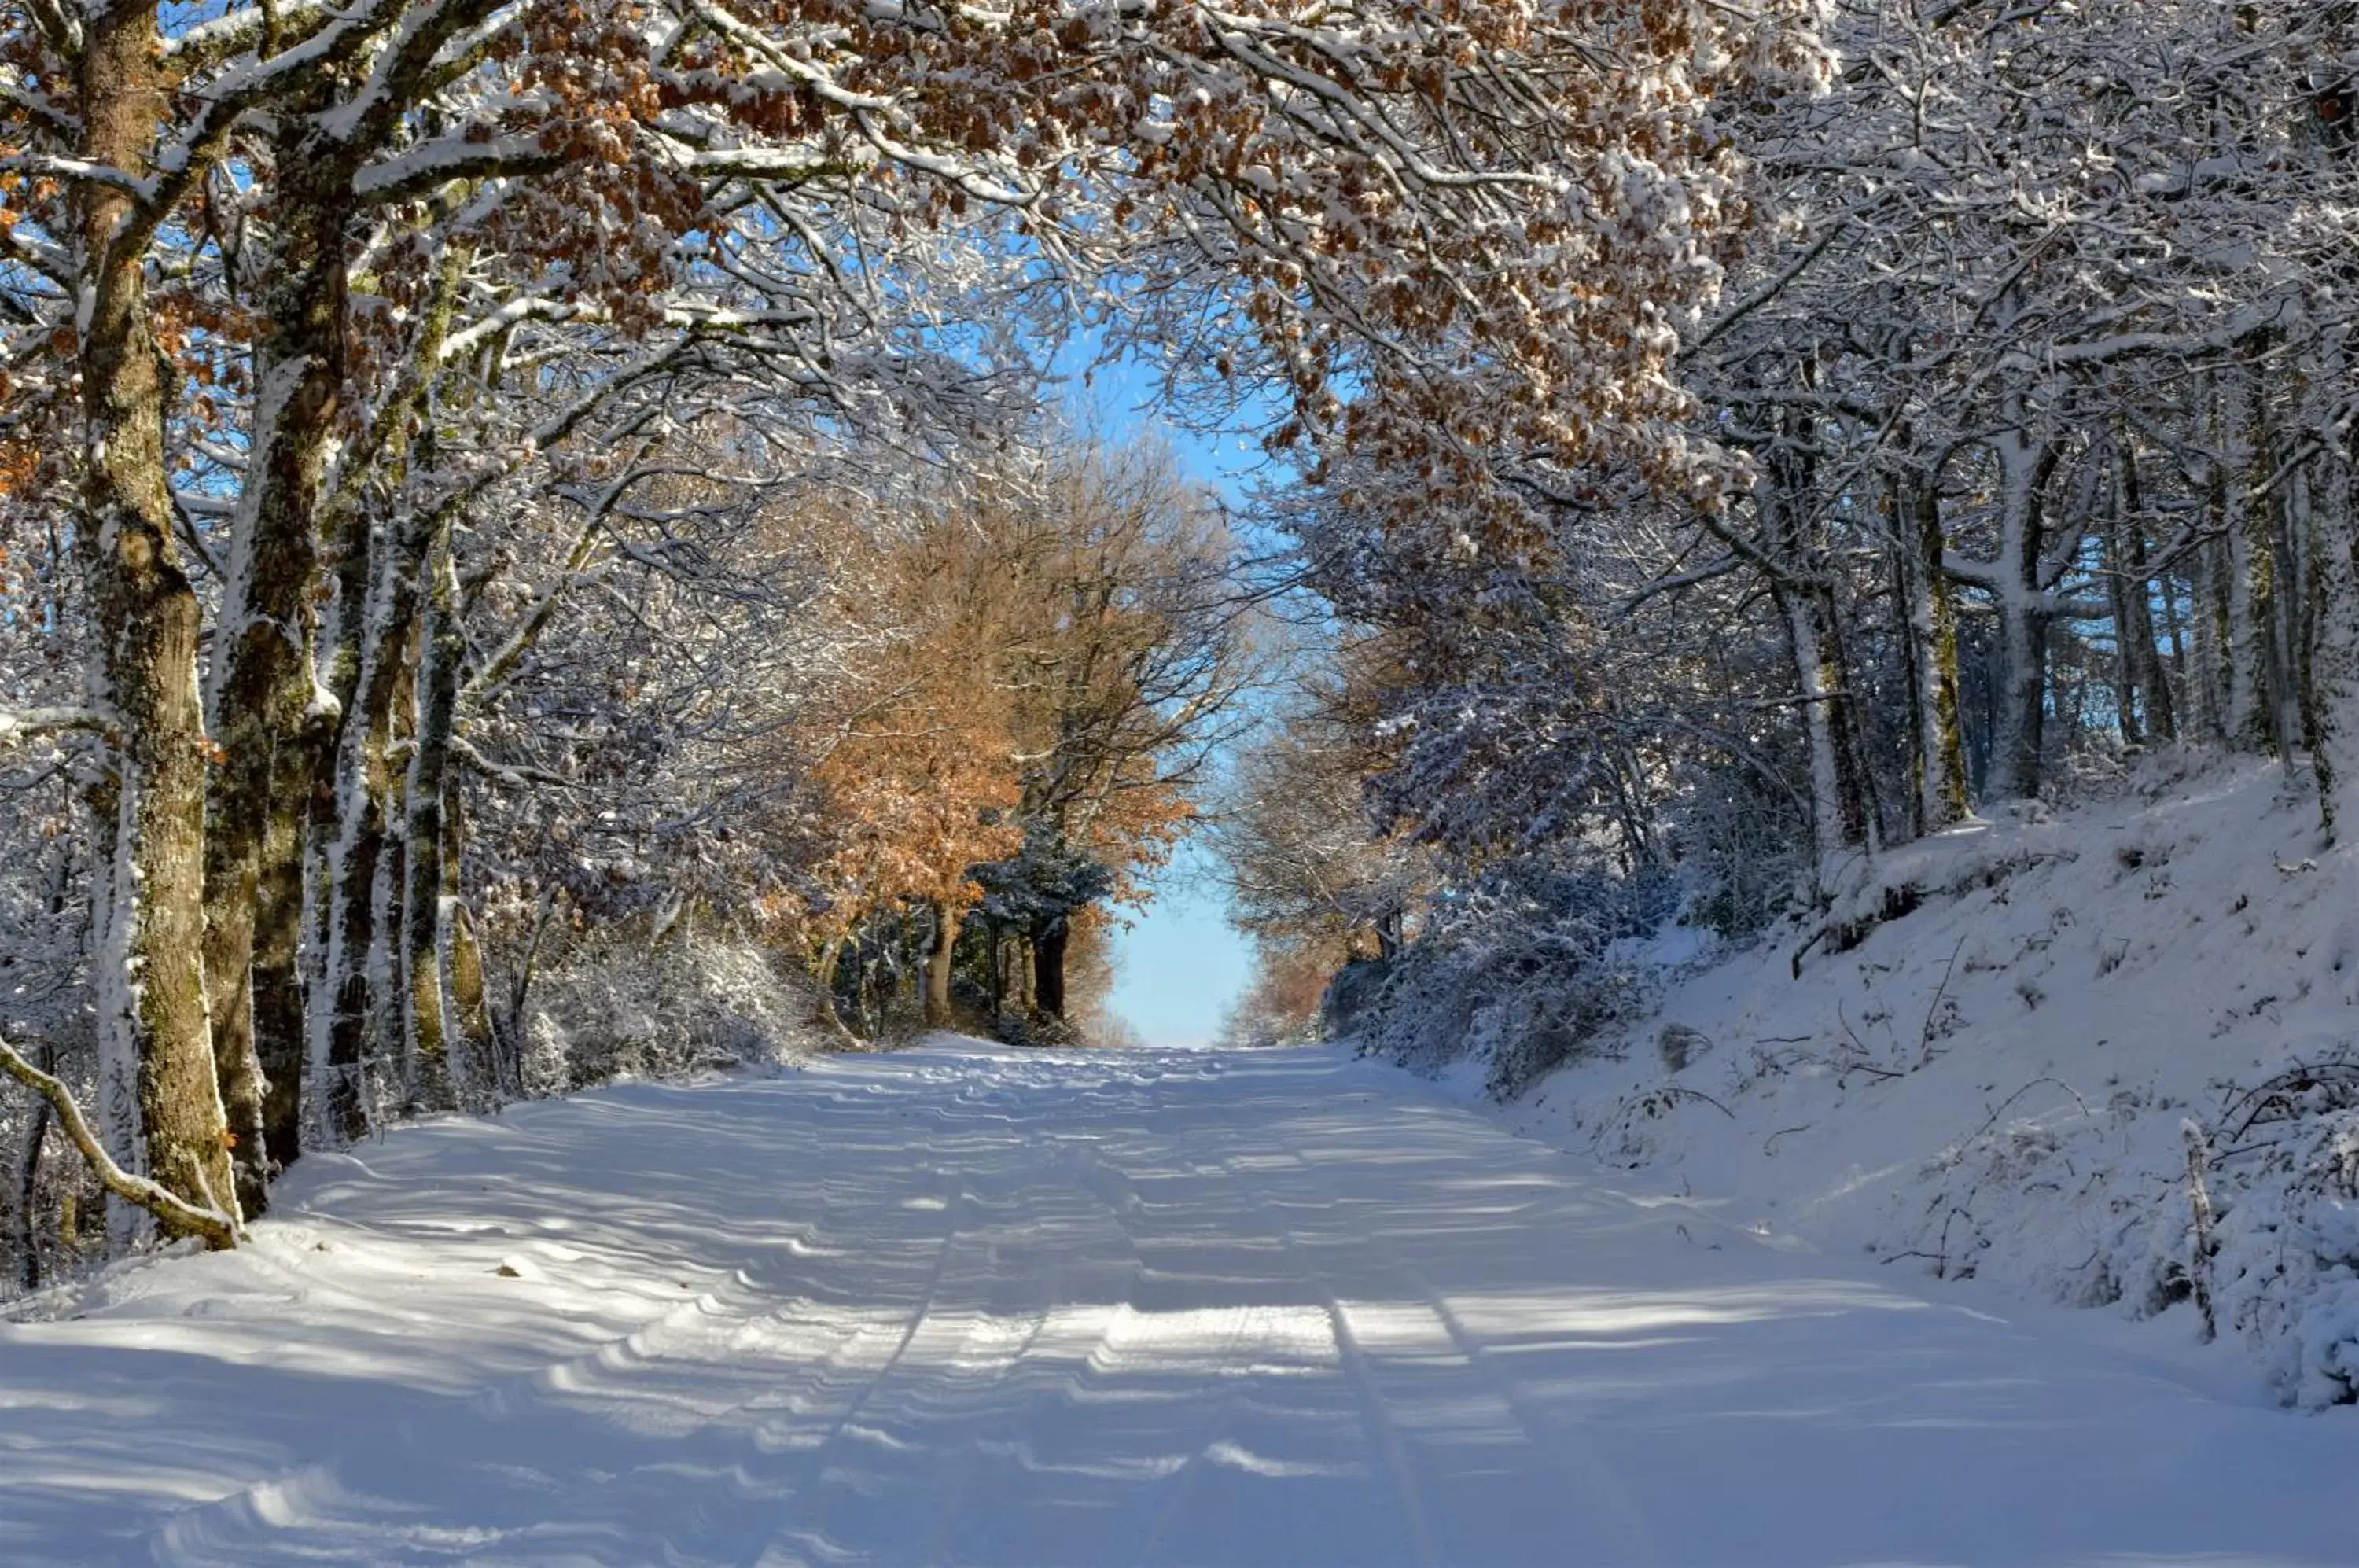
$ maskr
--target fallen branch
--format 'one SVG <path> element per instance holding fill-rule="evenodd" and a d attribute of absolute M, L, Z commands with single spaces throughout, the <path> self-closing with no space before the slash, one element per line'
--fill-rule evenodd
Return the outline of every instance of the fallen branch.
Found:
<path fill-rule="evenodd" d="M 108 1192 L 154 1215 L 170 1236 L 195 1236 L 215 1250 L 232 1249 L 242 1236 L 242 1228 L 234 1217 L 219 1209 L 194 1205 L 148 1178 L 125 1171 L 102 1147 L 68 1087 L 59 1079 L 38 1069 L 0 1037 L 0 1068 L 43 1097 L 54 1109 L 67 1135 Z"/>

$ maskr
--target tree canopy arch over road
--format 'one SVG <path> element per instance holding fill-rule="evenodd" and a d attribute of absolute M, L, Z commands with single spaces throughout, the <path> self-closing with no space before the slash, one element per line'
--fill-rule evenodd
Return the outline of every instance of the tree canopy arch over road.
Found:
<path fill-rule="evenodd" d="M 54 885 L 24 916 L 87 962 L 97 1131 L 119 1171 L 170 1195 L 115 1219 L 229 1241 L 299 1148 L 344 1143 L 399 1109 L 467 1103 L 498 1083 L 496 971 L 527 983 L 550 904 L 502 927 L 515 951 L 486 964 L 487 907 L 461 884 L 472 852 L 511 884 L 538 854 L 603 887 L 652 888 L 649 924 L 722 887 L 759 906 L 810 891 L 767 850 L 810 800 L 686 764 L 700 737 L 769 735 L 850 652 L 808 614 L 839 586 L 820 550 L 784 564 L 747 544 L 846 494 L 887 509 L 1038 478 L 1033 351 L 1079 310 L 1172 347 L 1212 386 L 1286 409 L 1272 441 L 1317 462 L 1355 453 L 1511 533 L 1533 476 L 1621 463 L 1709 506 L 1741 471 L 1689 437 L 1671 356 L 1736 252 L 1750 212 L 1723 116 L 1752 99 L 1821 85 L 1826 68 L 1807 0 L 1561 0 L 1556 4 L 880 5 L 839 0 L 373 0 L 234 9 L 24 0 L 6 6 L 0 98 L 0 437 L 6 450 L 0 734 L 37 780 L 10 803 L 27 832 L 89 815 L 88 854 L 52 833 Z M 655 822 L 677 864 L 656 877 L 620 824 Z"/>

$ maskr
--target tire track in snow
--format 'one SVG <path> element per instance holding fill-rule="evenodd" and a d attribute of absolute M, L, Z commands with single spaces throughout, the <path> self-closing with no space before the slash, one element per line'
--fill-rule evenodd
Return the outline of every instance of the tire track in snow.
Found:
<path fill-rule="evenodd" d="M 1354 1234 L 1346 1241 L 1364 1266 L 1373 1265 L 1398 1289 L 1386 1299 L 1421 1313 L 1450 1346 L 1467 1374 L 1525 1435 L 1527 1453 L 1549 1465 L 1554 1479 L 1577 1499 L 1583 1524 L 1602 1528 L 1610 1539 L 1590 1545 L 1615 1563 L 1647 1563 L 1660 1560 L 1654 1531 L 1632 1503 L 1630 1488 L 1617 1478 L 1617 1464 L 1583 1422 L 1557 1416 L 1502 1368 L 1487 1345 L 1465 1324 L 1443 1293 L 1397 1249 L 1383 1247 L 1364 1234 Z M 1298 1152 L 1293 1162 L 1331 1214 L 1351 1212 L 1331 1171 L 1310 1153 Z M 1340 1308 L 1348 1319 L 1353 1309 Z"/>
<path fill-rule="evenodd" d="M 1294 1230 L 1276 1215 L 1263 1181 L 1245 1178 L 1234 1160 L 1223 1162 L 1229 1177 L 1254 1193 L 1253 1205 L 1266 1228 L 1278 1237 L 1293 1265 L 1312 1285 L 1326 1310 L 1342 1371 L 1359 1404 L 1365 1431 L 1388 1478 L 1391 1498 L 1400 1511 L 1404 1529 L 1415 1562 L 1426 1568 L 1440 1568 L 1444 1561 L 1437 1551 L 1424 1490 L 1381 1393 L 1376 1388 L 1366 1356 L 1352 1328 L 1342 1300 L 1323 1272 L 1311 1265 Z"/>

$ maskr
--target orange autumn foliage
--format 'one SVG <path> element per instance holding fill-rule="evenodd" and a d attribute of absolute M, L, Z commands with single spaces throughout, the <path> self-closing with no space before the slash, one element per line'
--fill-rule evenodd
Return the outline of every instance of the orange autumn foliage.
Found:
<path fill-rule="evenodd" d="M 1116 902 L 1144 901 L 1143 877 L 1166 862 L 1194 817 L 1192 789 L 1206 724 L 1234 691 L 1234 662 L 1190 595 L 1217 575 L 1219 539 L 1168 471 L 1147 459 L 1079 463 L 1038 485 L 951 505 L 917 528 L 876 528 L 854 548 L 839 613 L 876 628 L 856 681 L 830 717 L 836 729 L 812 775 L 830 845 L 821 859 L 810 931 L 821 942 L 842 937 L 872 913 L 924 902 L 961 911 L 981 896 L 969 868 L 1016 854 L 1027 822 L 1053 823 L 1060 837 L 1111 869 Z"/>

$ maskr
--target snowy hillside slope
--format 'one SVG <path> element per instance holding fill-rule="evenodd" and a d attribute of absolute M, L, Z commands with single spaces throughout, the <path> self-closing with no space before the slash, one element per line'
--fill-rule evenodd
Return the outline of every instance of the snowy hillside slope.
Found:
<path fill-rule="evenodd" d="M 1831 940 L 1808 928 L 1715 962 L 1690 960 L 1667 985 L 1659 1013 L 1612 1034 L 1503 1112 L 1517 1130 L 1654 1176 L 1748 1227 L 1949 1279 L 1982 1278 L 2034 1297 L 2153 1314 L 2188 1298 L 2205 1269 L 2194 1231 L 2186 1123 L 2195 1126 L 2218 1225 L 2209 1243 L 2221 1334 L 2256 1349 L 2278 1394 L 2304 1405 L 2350 1401 L 2359 1382 L 2359 858 L 2350 847 L 2320 854 L 2312 803 L 2287 791 L 2282 771 L 2255 764 L 2191 773 L 2185 758 L 2159 757 L 2113 800 L 1966 826 L 1886 855 L 1835 909 Z M 1673 930 L 1656 944 L 1664 964 L 1694 948 L 1693 932 Z"/>

